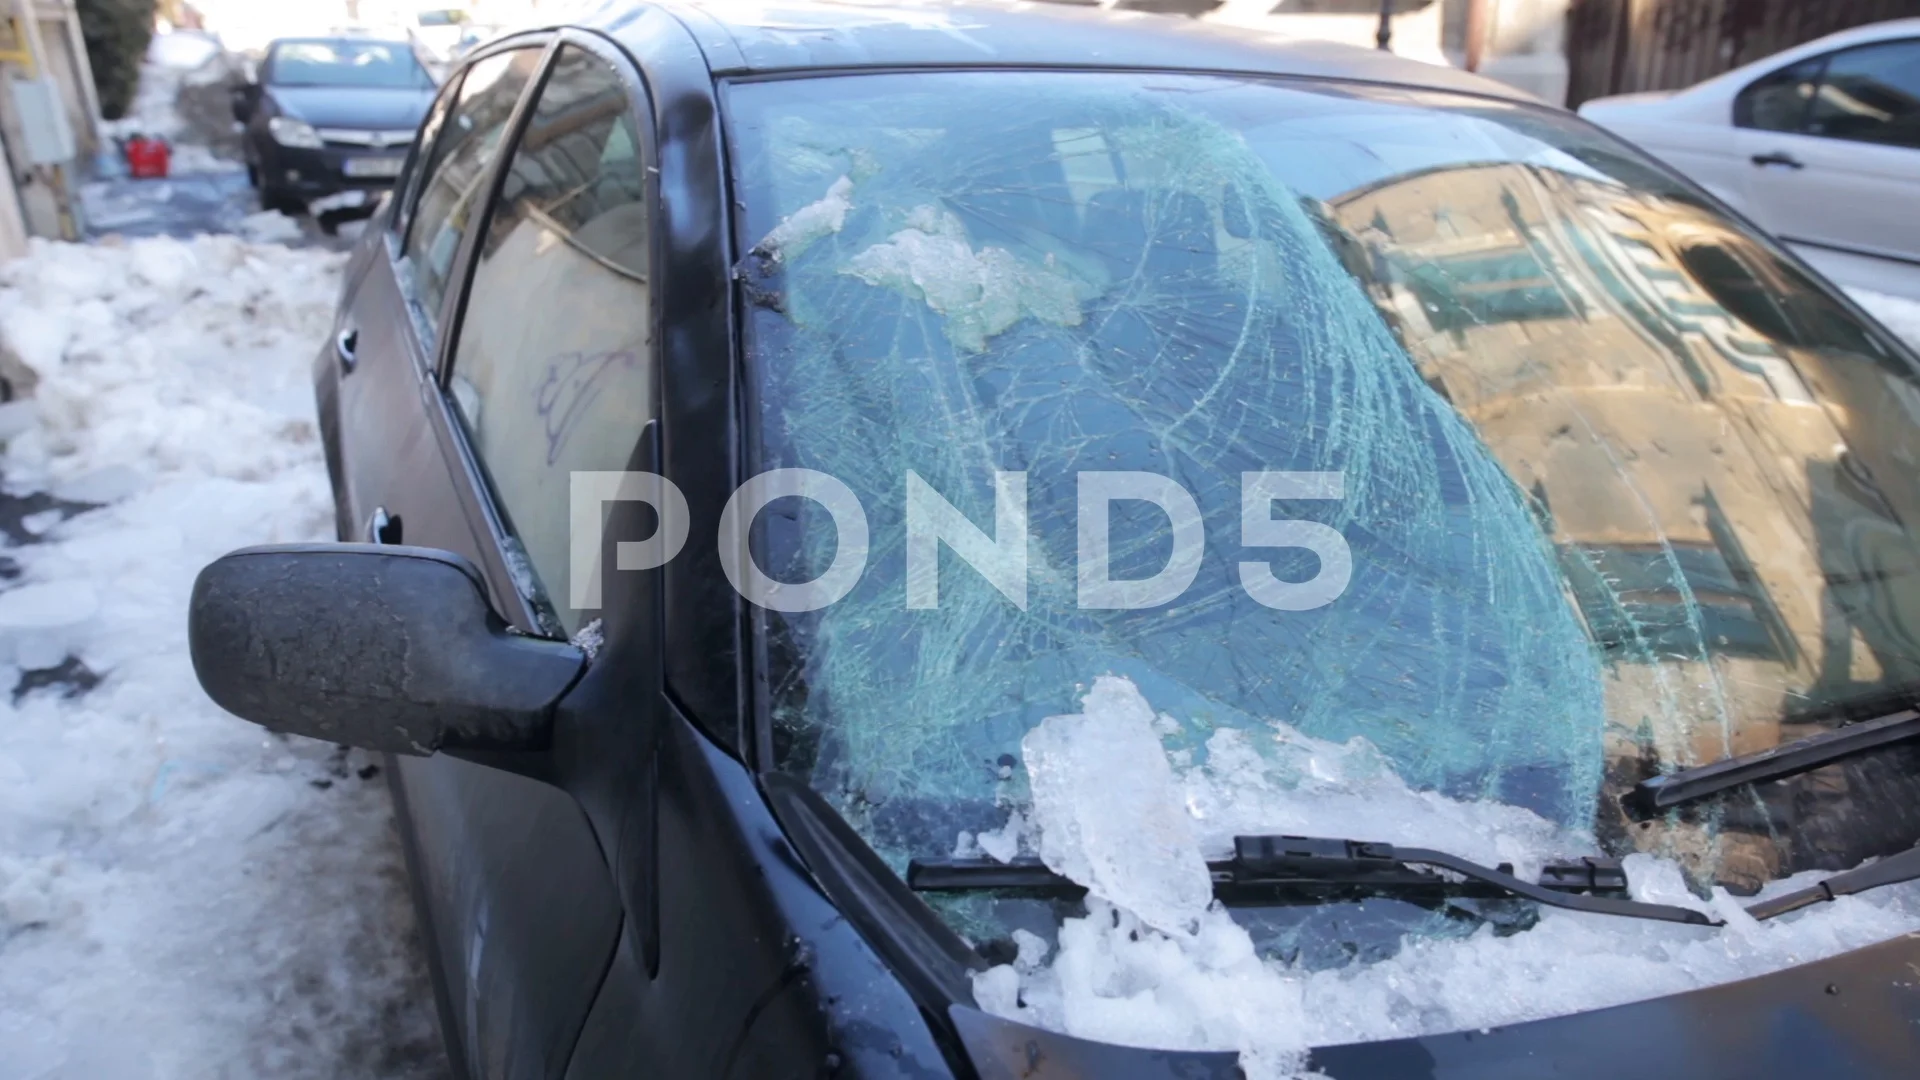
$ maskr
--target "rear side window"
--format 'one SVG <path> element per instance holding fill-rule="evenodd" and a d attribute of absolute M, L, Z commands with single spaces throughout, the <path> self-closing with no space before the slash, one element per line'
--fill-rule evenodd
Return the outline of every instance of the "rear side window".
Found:
<path fill-rule="evenodd" d="M 1824 77 L 1812 102 L 1807 126 L 1810 134 L 1920 149 L 1920 39 L 1881 43 L 1837 53 L 1829 59 Z"/>
<path fill-rule="evenodd" d="M 520 547 L 542 597 L 569 634 L 591 616 L 572 605 L 568 519 L 572 472 L 624 470 L 654 409 L 650 333 L 649 203 L 633 104 L 618 70 L 589 51 L 568 47 L 559 54 L 510 159 L 480 247 L 455 351 L 450 391 L 509 532 L 508 544 Z"/>
<path fill-rule="evenodd" d="M 1743 90 L 1735 101 L 1735 122 L 1737 126 L 1780 132 L 1802 132 L 1811 100 L 1816 92 L 1824 57 L 1817 57 L 1794 64 L 1764 76 Z"/>
<path fill-rule="evenodd" d="M 484 201 L 483 182 L 516 102 L 536 71 L 543 49 L 531 47 L 505 52 L 476 63 L 465 75 L 456 101 L 436 137 L 423 176 L 415 210 L 403 249 L 403 265 L 423 342 L 431 350 L 438 330 L 435 323 L 460 242 Z"/>

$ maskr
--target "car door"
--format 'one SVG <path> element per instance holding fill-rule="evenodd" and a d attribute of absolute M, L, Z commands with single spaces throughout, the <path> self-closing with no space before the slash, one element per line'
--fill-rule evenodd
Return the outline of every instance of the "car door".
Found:
<path fill-rule="evenodd" d="M 597 565 L 575 566 L 573 501 L 576 476 L 645 468 L 657 409 L 655 336 L 650 284 L 653 199 L 646 160 L 651 136 L 640 117 L 638 79 L 620 54 L 591 35 L 568 33 L 555 48 L 482 190 L 491 193 L 482 213 L 468 214 L 457 260 L 464 285 L 449 306 L 434 410 L 442 447 L 494 592 L 525 633 L 573 638 L 597 658 L 560 708 L 555 753 L 568 758 L 568 791 L 510 771 L 443 757 L 407 763 L 408 797 L 419 820 L 429 799 L 452 863 L 432 871 L 446 896 L 447 922 L 464 932 L 445 946 L 449 966 L 459 968 L 462 1051 L 475 1078 L 559 1076 L 618 942 L 623 914 L 648 900 L 613 878 L 630 806 L 642 787 L 640 761 L 658 698 L 657 612 L 644 574 L 611 584 L 602 599 Z M 595 502 L 588 507 L 594 552 L 613 550 L 607 519 L 619 502 Z M 408 540 L 446 547 L 437 535 Z"/>
<path fill-rule="evenodd" d="M 414 544 L 455 551 L 482 568 L 495 609 L 527 633 L 549 628 L 524 588 L 440 378 L 463 303 L 519 313 L 519 299 L 486 289 L 476 298 L 463 295 L 504 153 L 555 45 L 550 35 L 514 39 L 466 64 L 427 124 L 378 257 L 351 297 L 341 331 L 352 343 L 339 380 L 340 454 L 350 510 L 344 517 L 377 542 Z M 538 779 L 442 755 L 392 761 L 395 793 L 448 1047 L 457 1072 L 470 1077 L 545 1077 L 561 1070 L 618 934 L 619 911 L 596 837 L 574 799 Z"/>
<path fill-rule="evenodd" d="M 472 177 L 490 163 L 511 111 L 536 69 L 549 42 L 535 38 L 516 41 L 470 64 L 449 81 L 423 125 L 402 184 L 397 187 L 372 262 L 348 298 L 334 342 L 336 399 L 341 428 L 338 448 L 342 539 L 402 542 L 421 535 L 457 530 L 462 518 L 445 514 L 447 506 L 420 500 L 420 493 L 449 491 L 425 419 L 439 343 L 441 313 L 459 234 L 459 220 L 448 220 L 457 203 L 456 177 Z M 377 513 L 386 523 L 379 538 L 368 534 Z M 442 515 L 430 524 L 421 518 L 430 512 Z M 397 503 L 411 502 L 403 514 Z"/>
<path fill-rule="evenodd" d="M 1807 60 L 1758 81 L 1743 94 L 1736 109 L 1742 155 L 1747 163 L 1746 202 L 1760 223 L 1789 241 L 1860 255 L 1920 261 L 1920 171 L 1920 39 L 1902 39 L 1859 46 Z"/>

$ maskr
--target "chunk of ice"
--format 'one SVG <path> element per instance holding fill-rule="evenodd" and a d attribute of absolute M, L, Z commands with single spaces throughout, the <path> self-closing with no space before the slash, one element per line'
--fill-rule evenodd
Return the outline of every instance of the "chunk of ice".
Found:
<path fill-rule="evenodd" d="M 974 845 L 991 858 L 1003 863 L 1010 861 L 1019 854 L 1020 838 L 1027 826 L 1026 817 L 1016 810 L 1003 827 L 996 830 L 983 831 L 974 838 Z"/>
<path fill-rule="evenodd" d="M 1017 959 L 975 976 L 975 1001 L 995 1015 L 1089 1039 L 1144 1047 L 1238 1051 L 1249 1080 L 1296 1076 L 1310 1047 L 1478 1029 L 1579 1012 L 1741 979 L 1820 959 L 1920 930 L 1920 882 L 1890 887 L 1757 923 L 1722 889 L 1706 901 L 1690 894 L 1676 864 L 1641 853 L 1625 858 L 1636 899 L 1694 907 L 1727 921 L 1718 929 L 1543 909 L 1535 928 L 1503 937 L 1487 926 L 1465 938 L 1409 938 L 1392 958 L 1311 972 L 1259 956 L 1252 939 L 1224 907 L 1203 907 L 1189 860 L 1241 833 L 1278 832 L 1359 838 L 1439 848 L 1485 863 L 1513 860 L 1530 877 L 1544 860 L 1597 851 L 1591 837 L 1570 834 L 1520 807 L 1453 799 L 1409 788 L 1365 742 L 1327 743 L 1276 723 L 1271 734 L 1230 729 L 1213 733 L 1203 764 L 1172 769 L 1152 734 L 1153 713 L 1130 682 L 1098 679 L 1081 716 L 1049 718 L 1029 733 L 1025 746 L 1043 857 L 1052 868 L 1089 886 L 1086 916 L 1063 919 L 1051 958 L 1016 931 Z M 1157 829 L 1180 831 L 1164 808 L 1184 806 L 1197 816 L 1189 827 L 1199 839 L 1161 847 L 1151 841 Z M 1168 908 L 1186 915 L 1205 908 L 1176 934 L 1163 933 L 1142 909 Z M 1807 886 L 1825 874 L 1813 871 L 1767 885 L 1762 898 Z"/>
<path fill-rule="evenodd" d="M 972 248 L 961 220 L 948 211 L 927 204 L 912 211 L 904 228 L 847 260 L 840 272 L 923 301 L 946 319 L 946 335 L 959 348 L 977 353 L 985 348 L 986 341 L 1029 316 L 1065 327 L 1081 323 L 1080 285 L 1058 266 L 1032 264 L 999 247 Z"/>
<path fill-rule="evenodd" d="M 841 230 L 852 204 L 851 195 L 854 183 L 844 174 L 831 184 L 825 196 L 801 208 L 780 222 L 759 244 L 758 248 L 776 260 L 786 260 L 796 257 L 817 240 Z"/>
<path fill-rule="evenodd" d="M 1155 715 L 1136 687 L 1124 678 L 1102 676 L 1083 699 L 1083 714 L 1050 717 L 1027 734 L 1021 745 L 1031 785 L 1040 856 L 1050 868 L 1139 917 L 1146 924 L 1169 934 L 1190 934 L 1211 902 L 1211 879 L 1194 829 L 1154 725 Z"/>

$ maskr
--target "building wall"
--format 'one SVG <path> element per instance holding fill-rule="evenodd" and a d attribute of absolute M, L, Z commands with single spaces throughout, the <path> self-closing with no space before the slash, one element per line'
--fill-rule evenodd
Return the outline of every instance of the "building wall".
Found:
<path fill-rule="evenodd" d="M 1481 59 L 1477 72 L 1531 93 L 1554 105 L 1566 103 L 1569 67 L 1566 53 L 1568 0 L 1481 0 L 1484 7 Z M 1448 56 L 1465 67 L 1468 0 L 1449 0 L 1449 29 L 1459 35 L 1448 41 Z"/>
<path fill-rule="evenodd" d="M 76 212 L 76 188 L 100 142 L 97 104 L 90 65 L 78 28 L 78 17 L 71 0 L 0 0 L 0 16 L 12 19 L 20 34 L 5 43 L 10 55 L 0 63 L 0 146 L 5 152 L 5 182 L 0 191 L 0 259 L 22 251 L 26 235 L 75 240 L 80 230 Z M 50 90 L 58 114 L 51 120 L 71 137 L 70 153 L 57 160 L 35 161 L 30 153 L 29 120 L 36 117 L 32 94 L 23 95 L 24 83 Z M 44 132 L 49 118 L 41 116 L 35 126 Z"/>

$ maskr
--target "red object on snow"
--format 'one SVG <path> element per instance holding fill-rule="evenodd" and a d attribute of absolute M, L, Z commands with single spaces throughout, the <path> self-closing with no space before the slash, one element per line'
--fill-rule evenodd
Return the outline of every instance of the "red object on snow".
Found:
<path fill-rule="evenodd" d="M 166 141 L 142 136 L 135 136 L 126 141 L 124 151 L 131 175 L 135 178 L 165 178 L 169 172 L 170 150 Z"/>

